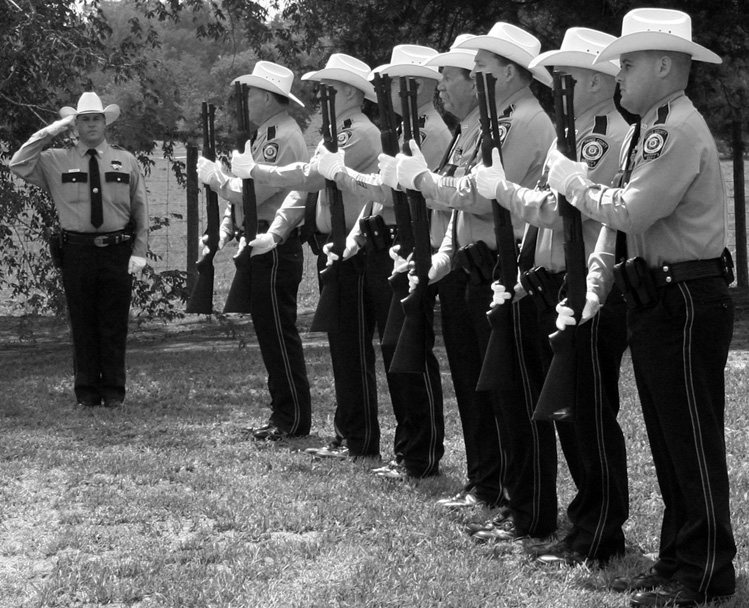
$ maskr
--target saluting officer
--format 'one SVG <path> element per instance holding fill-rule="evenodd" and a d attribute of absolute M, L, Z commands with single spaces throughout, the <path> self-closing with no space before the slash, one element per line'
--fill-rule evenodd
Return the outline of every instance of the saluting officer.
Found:
<path fill-rule="evenodd" d="M 267 385 L 271 396 L 271 416 L 266 425 L 251 429 L 254 438 L 272 440 L 309 435 L 311 423 L 311 399 L 301 339 L 296 325 L 298 287 L 303 275 L 303 252 L 298 230 L 293 229 L 273 248 L 250 245 L 251 314 L 261 353 L 268 375 Z M 287 68 L 267 61 L 258 61 L 251 72 L 232 81 L 247 85 L 247 104 L 253 125 L 257 127 L 244 150 L 258 162 L 272 166 L 281 166 L 297 161 L 306 162 L 310 157 L 301 129 L 287 111 L 291 102 L 303 107 L 303 103 L 290 92 L 294 73 Z M 198 162 L 199 178 L 229 202 L 221 225 L 219 249 L 234 237 L 244 220 L 242 200 L 242 179 L 228 177 L 218 164 L 201 157 Z M 258 184 L 254 185 L 258 219 L 257 234 L 265 235 L 279 207 L 290 192 L 289 188 Z M 240 248 L 245 246 L 244 237 L 240 237 Z"/>
<path fill-rule="evenodd" d="M 107 143 L 104 129 L 119 117 L 120 107 L 113 104 L 105 108 L 96 92 L 86 92 L 81 95 L 76 108 L 65 107 L 60 110 L 61 119 L 35 133 L 16 153 L 10 161 L 10 169 L 18 176 L 46 191 L 55 203 L 61 229 L 62 275 L 72 332 L 74 352 L 74 389 L 78 405 L 114 407 L 123 403 L 126 391 L 125 355 L 133 274 L 141 272 L 146 264 L 148 225 L 148 207 L 145 183 L 135 157 L 124 149 Z M 78 143 L 69 147 L 43 150 L 53 138 L 74 127 L 78 133 Z"/>
<path fill-rule="evenodd" d="M 624 108 L 642 118 L 632 131 L 632 145 L 622 149 L 628 180 L 620 187 L 601 186 L 585 178 L 584 167 L 551 152 L 549 182 L 585 214 L 625 233 L 628 259 L 614 269 L 628 302 L 628 327 L 633 367 L 661 494 L 665 505 L 658 560 L 651 570 L 631 579 L 614 580 L 614 588 L 643 589 L 630 599 L 633 606 L 696 606 L 735 593 L 734 557 L 736 552 L 731 523 L 724 432 L 725 389 L 723 376 L 733 329 L 733 305 L 728 289 L 730 277 L 727 250 L 728 209 L 717 149 L 705 121 L 685 94 L 692 60 L 719 63 L 719 56 L 692 41 L 691 17 L 679 11 L 660 9 L 634 9 L 623 18 L 622 36 L 601 51 L 598 61 L 620 58 L 621 70 L 618 76 Z"/>

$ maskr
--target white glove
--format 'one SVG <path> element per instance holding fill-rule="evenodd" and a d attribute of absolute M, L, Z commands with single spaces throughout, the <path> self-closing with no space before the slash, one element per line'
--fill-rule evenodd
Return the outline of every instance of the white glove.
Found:
<path fill-rule="evenodd" d="M 142 272 L 146 265 L 146 260 L 144 257 L 134 256 L 134 255 L 129 258 L 128 265 L 128 273 L 133 274 L 133 275 L 142 273 Z"/>
<path fill-rule="evenodd" d="M 566 305 L 566 299 L 555 306 L 558 314 L 556 322 L 556 326 L 560 331 L 564 331 L 566 327 L 576 325 L 573 310 Z M 591 319 L 599 310 L 601 306 L 597 294 L 590 292 L 586 292 L 586 301 L 581 316 L 581 324 Z"/>
<path fill-rule="evenodd" d="M 507 291 L 504 285 L 498 282 L 499 281 L 494 281 L 491 285 L 493 292 L 493 299 L 490 305 L 491 308 L 501 305 L 508 301 L 512 299 L 513 294 Z"/>
<path fill-rule="evenodd" d="M 556 149 L 552 149 L 547 156 L 546 163 L 549 172 L 548 177 L 548 183 L 551 188 L 566 196 L 568 193 L 568 188 L 572 181 L 578 178 L 584 179 L 587 174 L 587 166 L 585 163 L 575 162 L 569 159 Z"/>
<path fill-rule="evenodd" d="M 221 169 L 220 165 L 216 162 L 211 161 L 201 156 L 198 158 L 197 165 L 198 179 L 204 184 L 212 187 L 215 186 L 222 186 L 227 182 L 229 178 Z"/>
<path fill-rule="evenodd" d="M 396 163 L 396 158 L 382 153 L 378 156 L 380 176 L 382 183 L 393 189 L 400 189 L 398 182 Z"/>
<path fill-rule="evenodd" d="M 209 249 L 208 245 L 209 237 L 206 233 L 199 238 L 199 242 L 198 247 L 200 255 L 205 255 L 209 253 Z M 223 233 L 220 233 L 217 250 L 221 250 L 230 239 Z"/>
<path fill-rule="evenodd" d="M 416 273 L 412 268 L 408 273 L 409 293 L 413 292 L 419 284 L 419 278 Z M 431 272 L 431 267 L 430 270 Z"/>
<path fill-rule="evenodd" d="M 252 179 L 252 171 L 257 164 L 252 155 L 251 149 L 252 145 L 250 141 L 248 140 L 245 145 L 245 150 L 243 154 L 236 150 L 232 154 L 231 170 L 234 175 L 242 179 Z"/>
<path fill-rule="evenodd" d="M 342 256 L 343 260 L 347 260 L 357 253 L 360 248 L 359 243 L 352 237 L 346 237 L 346 244 Z M 326 243 L 323 247 L 323 251 L 327 257 L 326 265 L 329 266 L 335 261 L 339 259 L 338 255 L 332 251 L 333 243 Z"/>
<path fill-rule="evenodd" d="M 400 152 L 396 157 L 396 167 L 398 183 L 405 189 L 416 190 L 415 181 L 419 176 L 429 171 L 425 158 L 414 140 L 410 140 L 409 144 L 412 154 L 410 157 Z"/>
<path fill-rule="evenodd" d="M 438 252 L 432 255 L 430 268 L 428 272 L 428 276 L 430 284 L 440 280 L 450 273 L 451 269 L 451 260 L 448 254 L 444 252 Z"/>
<path fill-rule="evenodd" d="M 322 145 L 317 154 L 318 158 L 317 171 L 326 178 L 330 180 L 334 180 L 337 173 L 345 171 L 344 154 L 344 150 L 342 149 L 334 153 L 330 152 Z"/>
<path fill-rule="evenodd" d="M 278 242 L 274 234 L 265 232 L 256 236 L 257 237 L 248 243 L 252 248 L 251 257 L 258 255 L 263 255 L 270 252 L 277 246 Z M 244 241 L 244 237 L 242 237 L 240 243 Z"/>
<path fill-rule="evenodd" d="M 72 129 L 75 123 L 75 115 L 70 115 L 65 118 L 58 120 L 54 122 L 49 125 L 44 129 L 47 135 L 54 137 L 64 132 L 69 129 Z"/>
<path fill-rule="evenodd" d="M 393 275 L 401 273 L 408 271 L 409 267 L 409 260 L 401 257 L 399 253 L 401 246 L 396 244 L 395 246 L 391 247 L 389 251 L 389 255 L 394 262 Z"/>
<path fill-rule="evenodd" d="M 475 174 L 476 185 L 479 193 L 482 197 L 492 200 L 497 198 L 496 193 L 499 185 L 506 180 L 505 172 L 500 159 L 500 153 L 495 147 L 492 151 L 492 164 L 490 168 L 483 165 L 478 165 Z"/>

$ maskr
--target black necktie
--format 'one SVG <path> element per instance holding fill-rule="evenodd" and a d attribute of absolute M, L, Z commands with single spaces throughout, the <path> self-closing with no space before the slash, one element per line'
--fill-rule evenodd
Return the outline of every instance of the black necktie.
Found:
<path fill-rule="evenodd" d="M 101 226 L 103 222 L 103 211 L 102 202 L 101 183 L 96 149 L 89 149 L 87 153 L 90 157 L 89 163 L 91 207 L 91 224 L 97 228 Z"/>

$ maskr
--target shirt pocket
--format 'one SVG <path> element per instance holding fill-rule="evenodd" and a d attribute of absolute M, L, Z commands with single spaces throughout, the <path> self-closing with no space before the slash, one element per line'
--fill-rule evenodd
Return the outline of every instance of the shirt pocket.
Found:
<path fill-rule="evenodd" d="M 61 174 L 62 190 L 65 201 L 70 204 L 89 202 L 90 198 L 88 182 L 88 173 L 80 171 L 69 171 Z"/>

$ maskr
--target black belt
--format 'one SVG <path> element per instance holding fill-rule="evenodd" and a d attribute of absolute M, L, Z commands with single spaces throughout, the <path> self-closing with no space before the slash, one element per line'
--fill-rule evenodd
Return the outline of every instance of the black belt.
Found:
<path fill-rule="evenodd" d="M 673 264 L 665 264 L 651 271 L 657 288 L 662 287 L 686 281 L 702 279 L 724 277 L 725 271 L 723 260 L 719 258 L 712 259 L 682 262 Z"/>
<path fill-rule="evenodd" d="M 124 230 L 104 233 L 82 233 L 78 232 L 62 231 L 62 239 L 63 243 L 74 245 L 78 245 L 102 247 L 106 247 L 110 245 L 115 245 L 130 241 L 133 238 L 131 233 Z"/>

